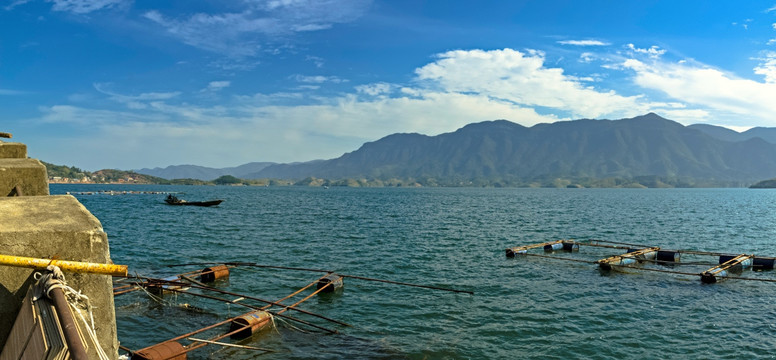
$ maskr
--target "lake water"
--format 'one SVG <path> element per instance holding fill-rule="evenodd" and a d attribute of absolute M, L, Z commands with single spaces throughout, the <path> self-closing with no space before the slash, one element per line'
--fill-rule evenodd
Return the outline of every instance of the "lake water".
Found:
<path fill-rule="evenodd" d="M 204 266 L 172 267 L 167 265 L 201 262 L 251 262 L 263 264 L 335 270 L 341 273 L 474 291 L 474 296 L 393 285 L 346 278 L 343 293 L 315 297 L 300 306 L 304 309 L 354 325 L 347 328 L 299 313 L 287 313 L 343 333 L 335 335 L 300 331 L 279 320 L 277 330 L 257 335 L 245 344 L 270 348 L 278 352 L 259 357 L 269 359 L 408 358 L 412 359 L 567 358 L 621 359 L 626 358 L 772 358 L 776 347 L 776 283 L 730 279 L 716 284 L 702 284 L 697 277 L 631 270 L 624 273 L 601 273 L 594 264 L 530 257 L 506 258 L 504 248 L 559 239 L 598 239 L 684 249 L 776 256 L 776 191 L 741 189 L 568 189 L 348 188 L 182 186 L 51 185 L 51 194 L 95 190 L 173 191 L 186 200 L 225 199 L 218 208 L 172 207 L 163 203 L 164 195 L 75 195 L 101 221 L 109 237 L 113 262 L 128 265 L 131 273 L 162 278 Z M 140 291 L 116 297 L 119 340 L 125 347 L 139 349 L 248 311 L 240 307 L 181 295 L 164 298 L 167 304 L 157 304 Z M 275 300 L 321 277 L 319 273 L 244 267 L 233 269 L 228 283 L 219 285 L 224 290 Z M 209 346 L 189 354 L 192 359 L 252 359 L 262 352 Z M 551 256 L 594 261 L 623 251 L 583 246 L 579 253 L 556 253 Z M 644 267 L 697 273 L 711 266 Z M 776 272 L 747 272 L 740 276 L 776 279 Z M 716 261 L 711 258 L 690 261 Z"/>

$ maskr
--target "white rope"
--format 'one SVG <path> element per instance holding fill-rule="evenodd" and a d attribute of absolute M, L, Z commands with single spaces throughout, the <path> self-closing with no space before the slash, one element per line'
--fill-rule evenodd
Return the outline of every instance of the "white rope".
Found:
<path fill-rule="evenodd" d="M 66 286 L 65 288 L 70 295 L 77 296 L 75 302 L 68 301 L 68 303 L 73 310 L 78 313 L 79 317 L 85 326 L 90 339 L 93 343 L 101 360 L 110 360 L 110 359 L 102 348 L 96 336 L 96 330 L 94 326 L 94 319 L 92 309 L 88 297 L 78 292 L 71 288 Z M 76 305 L 79 300 L 85 300 L 88 314 L 89 314 L 91 322 L 91 327 L 83 315 L 80 309 Z"/>
<path fill-rule="evenodd" d="M 277 328 L 277 325 L 275 319 L 276 318 L 273 314 L 268 311 L 267 312 L 267 313 L 270 317 L 272 324 L 272 329 L 274 329 L 276 333 L 280 334 Z"/>
<path fill-rule="evenodd" d="M 290 328 L 294 330 L 296 330 L 303 333 L 310 333 L 310 331 L 305 330 L 298 327 L 292 324 L 284 319 L 278 317 L 278 320 Z M 275 330 L 279 333 L 277 329 L 276 325 L 274 322 L 276 317 L 271 314 L 273 321 L 273 326 L 275 326 Z"/>
<path fill-rule="evenodd" d="M 171 305 L 173 304 L 165 300 L 161 297 L 159 297 L 151 293 L 147 290 L 145 286 L 140 285 L 136 285 L 139 289 L 143 290 L 145 294 L 149 296 L 150 298 L 158 303 L 165 305 Z"/>

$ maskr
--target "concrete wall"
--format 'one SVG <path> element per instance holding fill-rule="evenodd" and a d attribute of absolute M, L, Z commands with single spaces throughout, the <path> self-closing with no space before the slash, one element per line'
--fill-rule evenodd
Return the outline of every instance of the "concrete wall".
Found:
<path fill-rule="evenodd" d="M 32 196 L 49 195 L 48 180 L 45 166 L 36 159 L 30 159 L 26 158 L 22 159 L 13 158 L 11 159 L 0 159 L 0 197 L 4 197 L 9 195 L 14 187 L 19 186 L 24 196 Z"/>
<path fill-rule="evenodd" d="M 23 194 L 27 196 L 48 195 L 49 193 L 47 175 L 45 166 L 37 160 L 27 158 L 27 148 L 25 144 L 0 141 L 0 197 L 7 196 L 18 185 L 21 189 Z"/>
<path fill-rule="evenodd" d="M 0 158 L 27 158 L 27 150 L 26 145 L 21 143 L 7 142 L 0 141 Z"/>
<path fill-rule="evenodd" d="M 0 158 L 0 254 L 7 255 L 101 263 L 111 263 L 107 236 L 100 222 L 76 199 L 70 195 L 52 196 L 28 196 L 49 194 L 45 168 L 38 160 L 22 158 Z M 88 296 L 92 305 L 98 339 L 106 353 L 113 359 L 118 358 L 118 347 L 111 277 L 104 275 L 66 273 L 65 277 L 68 285 Z M 26 291 L 34 281 L 31 277 L 35 270 L 15 267 L 0 266 L 0 349 L 4 346 Z M 6 197 L 7 189 L 17 185 L 22 186 L 24 197 Z M 90 358 L 97 358 L 95 348 L 91 345 L 88 351 Z M 5 142 L 0 148 L 0 157 L 2 153 Z"/>

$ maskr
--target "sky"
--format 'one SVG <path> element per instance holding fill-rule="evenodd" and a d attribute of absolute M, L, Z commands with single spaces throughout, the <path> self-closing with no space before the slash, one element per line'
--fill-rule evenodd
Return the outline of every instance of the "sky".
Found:
<path fill-rule="evenodd" d="M 0 131 L 13 133 L 13 140 L 27 144 L 29 156 L 51 163 L 93 171 L 106 168 L 126 170 L 188 164 L 221 168 L 257 161 L 285 163 L 335 158 L 393 133 L 419 133 L 431 136 L 454 131 L 470 123 L 504 119 L 526 126 L 577 119 L 624 119 L 652 112 L 685 125 L 705 123 L 742 131 L 754 127 L 776 127 L 776 0 L 766 1 L 624 1 L 611 1 L 301 0 L 0 0 Z"/>

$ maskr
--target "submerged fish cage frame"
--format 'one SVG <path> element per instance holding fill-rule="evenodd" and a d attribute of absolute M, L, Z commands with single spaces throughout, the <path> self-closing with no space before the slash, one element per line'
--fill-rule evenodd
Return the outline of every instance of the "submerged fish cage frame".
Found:
<path fill-rule="evenodd" d="M 650 246 L 603 240 L 589 240 L 585 241 L 565 240 L 550 241 L 508 248 L 505 251 L 507 259 L 524 256 L 533 256 L 552 259 L 588 263 L 597 265 L 600 270 L 607 271 L 622 269 L 631 269 L 660 272 L 681 275 L 698 276 L 702 283 L 711 284 L 726 279 L 733 279 L 776 282 L 776 279 L 766 279 L 734 276 L 733 273 L 741 273 L 744 269 L 761 270 L 773 270 L 776 263 L 776 258 L 757 256 L 750 254 L 730 254 L 704 251 L 686 250 L 673 250 L 663 249 L 657 246 Z M 717 257 L 719 262 L 707 270 L 698 273 L 684 272 L 665 269 L 646 268 L 638 265 L 645 263 L 652 263 L 673 267 L 679 265 L 699 265 L 681 263 L 682 254 L 687 254 Z M 585 246 L 625 250 L 624 254 L 616 254 L 594 261 L 537 254 L 528 251 L 541 248 L 546 253 L 553 253 L 557 251 L 562 251 L 570 253 L 580 251 L 580 246 Z"/>
<path fill-rule="evenodd" d="M 284 313 L 291 310 L 331 322 L 339 326 L 350 327 L 350 324 L 302 309 L 298 306 L 317 295 L 337 293 L 341 295 L 345 277 L 363 280 L 452 292 L 473 294 L 472 291 L 425 285 L 407 283 L 338 273 L 330 270 L 310 269 L 233 262 L 213 265 L 200 270 L 191 271 L 163 278 L 156 278 L 136 276 L 118 277 L 114 283 L 114 297 L 139 290 L 143 291 L 150 297 L 158 300 L 169 294 L 178 294 L 213 300 L 223 303 L 245 307 L 250 311 L 169 339 L 135 351 L 120 345 L 120 349 L 127 353 L 130 359 L 137 360 L 187 359 L 187 353 L 209 345 L 260 351 L 260 356 L 275 350 L 236 343 L 241 342 L 267 330 L 275 327 L 275 317 L 293 321 L 310 329 L 315 329 L 331 334 L 339 334 L 339 330 L 325 327 Z M 231 275 L 229 270 L 236 267 L 251 267 L 322 272 L 322 276 L 283 298 L 273 301 L 219 289 Z M 305 292 L 311 292 L 291 305 L 283 304 Z M 199 334 L 212 334 L 206 339 L 198 338 Z M 266 305 L 261 306 L 253 305 L 248 302 L 258 302 Z M 189 266 L 195 264 L 181 264 L 173 266 Z M 189 342 L 184 345 L 184 340 Z"/>

